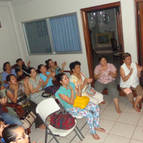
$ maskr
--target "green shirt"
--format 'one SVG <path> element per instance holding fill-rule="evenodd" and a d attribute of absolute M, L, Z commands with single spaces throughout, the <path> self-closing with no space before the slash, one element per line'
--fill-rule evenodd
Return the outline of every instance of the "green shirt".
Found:
<path fill-rule="evenodd" d="M 55 95 L 57 99 L 58 97 L 58 99 L 62 105 L 63 105 L 65 109 L 69 108 L 73 108 L 73 105 L 72 105 L 68 103 L 62 99 L 61 98 L 59 95 L 62 94 L 69 97 L 70 99 L 71 95 L 71 91 L 70 88 L 66 88 L 62 86 L 60 86 L 60 87 L 56 93 Z M 73 88 L 74 94 L 75 97 L 75 85 L 74 84 L 70 82 L 70 84 L 69 85 Z"/>

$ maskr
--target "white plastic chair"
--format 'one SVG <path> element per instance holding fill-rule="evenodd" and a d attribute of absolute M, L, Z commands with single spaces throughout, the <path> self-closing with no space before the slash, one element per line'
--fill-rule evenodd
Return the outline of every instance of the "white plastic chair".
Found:
<path fill-rule="evenodd" d="M 48 98 L 44 100 L 39 103 L 36 108 L 36 113 L 39 114 L 41 118 L 46 126 L 46 130 L 44 131 L 46 131 L 45 138 L 45 143 L 47 143 L 47 140 L 48 134 L 52 135 L 53 138 L 51 139 L 55 139 L 56 142 L 59 143 L 58 138 L 57 140 L 56 136 L 60 136 L 62 137 L 66 136 L 72 132 L 73 131 L 75 131 L 75 133 L 79 138 L 82 141 L 80 130 L 77 127 L 77 123 L 75 119 L 75 125 L 70 129 L 66 130 L 54 128 L 54 127 L 46 123 L 46 120 L 49 115 L 55 112 L 60 110 L 60 108 L 58 104 L 57 103 L 54 98 Z M 73 140 L 72 138 L 71 142 Z"/>

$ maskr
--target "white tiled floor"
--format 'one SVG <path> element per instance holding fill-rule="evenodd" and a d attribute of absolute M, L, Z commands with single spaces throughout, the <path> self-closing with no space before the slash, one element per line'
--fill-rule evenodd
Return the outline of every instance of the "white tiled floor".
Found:
<path fill-rule="evenodd" d="M 143 111 L 139 113 L 138 113 L 133 109 L 131 105 L 128 101 L 126 97 L 121 97 L 119 98 L 120 102 L 120 105 L 122 112 L 120 115 L 115 112 L 114 107 L 114 103 L 113 105 L 112 100 L 109 96 L 105 95 L 105 98 L 106 104 L 100 106 L 101 110 L 100 111 L 100 126 L 106 129 L 106 133 L 101 133 L 97 132 L 99 135 L 101 139 L 97 141 L 98 140 L 94 140 L 90 134 L 89 130 L 88 125 L 82 130 L 83 135 L 84 133 L 85 138 L 82 142 L 76 137 L 73 141 L 73 143 L 94 143 L 92 142 L 101 143 L 143 143 Z M 44 143 L 45 135 L 45 131 L 40 129 L 35 129 L 33 126 L 31 136 L 31 141 L 35 141 L 38 143 Z M 74 133 L 71 134 L 65 138 L 60 138 L 61 143 L 68 143 L 68 142 L 74 135 Z M 84 123 L 86 121 L 83 119 L 78 122 L 78 126 L 82 125 L 83 121 Z M 50 143 L 56 143 L 54 140 Z"/>

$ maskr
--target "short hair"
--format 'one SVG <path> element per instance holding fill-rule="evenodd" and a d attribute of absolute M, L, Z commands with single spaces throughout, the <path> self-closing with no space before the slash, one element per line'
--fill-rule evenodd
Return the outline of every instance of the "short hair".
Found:
<path fill-rule="evenodd" d="M 18 58 L 16 61 L 17 64 L 19 61 L 23 61 L 22 58 Z"/>
<path fill-rule="evenodd" d="M 98 61 L 100 62 L 102 58 L 106 59 L 106 61 L 108 61 L 106 56 L 103 55 L 99 57 Z"/>
<path fill-rule="evenodd" d="M 16 138 L 17 134 L 12 131 L 16 129 L 19 127 L 22 127 L 15 124 L 12 124 L 8 126 L 4 128 L 4 129 L 2 133 L 2 137 L 3 137 L 5 142 L 8 143 L 9 143 L 16 140 Z"/>
<path fill-rule="evenodd" d="M 81 66 L 80 65 L 82 64 L 78 61 L 75 61 L 71 63 L 70 64 L 69 66 L 71 73 L 72 71 L 75 67 L 77 65 Z"/>
<path fill-rule="evenodd" d="M 6 65 L 11 63 L 8 61 L 4 63 L 3 66 L 3 71 L 6 71 Z"/>
<path fill-rule="evenodd" d="M 13 75 L 16 79 L 16 76 L 13 74 L 9 74 L 6 78 L 6 80 L 8 83 Z"/>
<path fill-rule="evenodd" d="M 124 60 L 128 57 L 131 57 L 131 54 L 129 53 L 123 53 L 122 56 L 122 60 Z"/>

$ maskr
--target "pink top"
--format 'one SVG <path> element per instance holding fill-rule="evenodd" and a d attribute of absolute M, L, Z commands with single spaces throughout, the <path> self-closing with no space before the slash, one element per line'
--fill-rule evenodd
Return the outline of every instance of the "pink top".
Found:
<path fill-rule="evenodd" d="M 113 64 L 107 63 L 107 68 L 108 66 L 107 70 L 103 71 L 102 72 L 100 78 L 97 80 L 101 83 L 106 84 L 111 82 L 116 79 L 109 75 L 109 72 L 114 72 L 115 73 L 117 71 L 115 66 Z M 101 71 L 101 65 L 100 64 L 96 66 L 94 70 L 94 74 L 99 74 Z"/>

